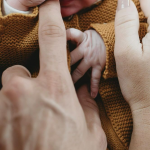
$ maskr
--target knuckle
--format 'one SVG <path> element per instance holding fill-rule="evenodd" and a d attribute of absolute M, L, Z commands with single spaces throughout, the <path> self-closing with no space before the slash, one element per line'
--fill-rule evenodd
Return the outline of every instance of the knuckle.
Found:
<path fill-rule="evenodd" d="M 15 76 L 11 78 L 9 82 L 9 86 L 20 88 L 22 85 L 23 78 L 16 76 Z"/>
<path fill-rule="evenodd" d="M 75 36 L 76 38 L 78 34 L 78 30 L 73 28 L 69 28 L 71 29 L 68 29 L 67 33 L 68 35 L 68 37 L 70 37 L 69 41 L 70 39 L 73 43 Z"/>
<path fill-rule="evenodd" d="M 99 87 L 99 85 L 97 84 L 92 84 L 91 86 L 91 90 L 94 91 L 98 91 Z"/>
<path fill-rule="evenodd" d="M 47 74 L 47 72 L 43 72 L 42 74 L 38 76 L 38 80 L 40 81 L 40 86 L 45 89 L 49 89 L 49 91 L 55 95 L 58 95 L 59 92 L 59 95 L 62 95 L 67 93 L 68 92 L 68 88 L 67 87 L 64 83 L 64 77 L 63 77 L 57 72 L 52 72 Z"/>
<path fill-rule="evenodd" d="M 85 48 L 92 48 L 90 47 L 91 45 L 91 39 L 92 41 L 91 37 L 91 33 L 90 32 L 86 32 L 85 30 L 84 35 L 85 38 L 84 39 L 84 44 Z"/>
<path fill-rule="evenodd" d="M 90 38 L 85 38 L 84 45 L 85 49 L 87 49 L 86 53 L 88 53 L 92 51 L 92 45 L 91 44 L 92 42 Z"/>
<path fill-rule="evenodd" d="M 78 67 L 74 72 L 73 74 L 76 76 L 82 77 L 84 74 Z"/>
<path fill-rule="evenodd" d="M 91 81 L 94 87 L 95 85 L 97 87 L 99 83 L 100 79 L 99 77 L 95 77 L 91 79 Z"/>
<path fill-rule="evenodd" d="M 62 37 L 66 35 L 66 34 L 65 30 L 58 25 L 47 24 L 43 26 L 42 26 L 40 31 L 41 35 L 43 38 L 52 37 Z"/>
<path fill-rule="evenodd" d="M 23 78 L 19 77 L 12 77 L 12 79 L 10 79 L 9 84 L 5 87 L 3 89 L 4 94 L 12 100 L 15 100 L 19 98 L 20 94 L 20 90 L 21 90 L 25 89 L 23 88 L 24 84 L 25 86 Z"/>
<path fill-rule="evenodd" d="M 71 28 L 70 28 L 66 30 L 66 33 L 67 37 L 71 38 L 72 34 L 71 36 Z M 71 40 L 70 38 L 69 40 Z"/>
<path fill-rule="evenodd" d="M 69 30 L 68 28 L 68 31 L 71 37 L 74 35 L 76 35 L 76 33 L 78 30 L 74 28 L 70 28 Z"/>

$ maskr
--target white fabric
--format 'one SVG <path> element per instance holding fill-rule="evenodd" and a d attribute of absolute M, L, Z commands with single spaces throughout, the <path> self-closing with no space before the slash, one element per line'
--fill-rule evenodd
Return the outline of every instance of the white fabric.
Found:
<path fill-rule="evenodd" d="M 103 0 L 97 0 L 94 4 L 98 3 L 99 2 Z"/>
<path fill-rule="evenodd" d="M 2 14 L 5 15 L 3 16 L 8 15 L 12 13 L 15 13 L 28 14 L 32 13 L 32 10 L 26 11 L 21 11 L 16 9 L 12 7 L 7 4 L 6 0 L 3 0 L 2 5 Z"/>

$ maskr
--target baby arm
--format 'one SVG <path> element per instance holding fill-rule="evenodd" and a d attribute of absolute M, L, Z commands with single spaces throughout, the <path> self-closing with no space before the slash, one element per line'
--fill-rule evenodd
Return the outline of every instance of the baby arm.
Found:
<path fill-rule="evenodd" d="M 88 69 L 92 68 L 91 81 L 91 95 L 94 99 L 97 96 L 98 92 L 101 73 L 104 69 L 106 62 L 106 48 L 102 38 L 95 30 L 88 30 L 84 32 L 82 32 L 76 29 L 75 29 L 72 28 L 67 30 L 67 40 L 71 41 L 76 43 L 77 47 L 76 49 L 71 52 L 71 65 L 75 64 L 77 62 L 82 59 L 81 63 L 78 66 L 75 70 L 72 75 L 72 78 L 74 83 L 78 81 L 87 71 Z"/>

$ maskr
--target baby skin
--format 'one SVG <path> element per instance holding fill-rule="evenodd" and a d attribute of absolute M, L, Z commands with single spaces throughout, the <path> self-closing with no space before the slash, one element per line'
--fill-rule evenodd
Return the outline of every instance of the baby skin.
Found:
<path fill-rule="evenodd" d="M 73 28 L 69 28 L 71 29 L 67 29 L 67 40 L 72 42 L 76 44 L 76 48 L 70 53 L 71 57 L 71 65 L 73 65 L 79 61 L 80 60 L 81 60 L 80 64 L 77 67 L 72 74 L 72 78 L 74 83 L 76 83 L 90 68 L 92 69 L 91 78 L 91 95 L 94 99 L 97 96 L 99 87 L 100 77 L 101 79 L 101 74 L 104 69 L 106 62 L 106 48 L 102 38 L 99 33 L 98 33 L 94 30 L 91 29 L 84 32 L 81 31 Z M 98 1 L 96 0 L 60 0 L 61 9 L 61 13 L 63 18 L 70 16 L 76 13 L 85 8 L 89 7 Z M 46 0 L 6 0 L 7 4 L 12 7 L 18 10 L 23 11 L 28 11 L 33 7 L 37 6 L 43 3 Z"/>

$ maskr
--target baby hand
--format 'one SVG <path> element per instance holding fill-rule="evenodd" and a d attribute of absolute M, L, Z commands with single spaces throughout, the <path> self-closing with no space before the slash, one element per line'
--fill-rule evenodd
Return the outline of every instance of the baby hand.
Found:
<path fill-rule="evenodd" d="M 71 65 L 75 64 L 77 62 L 82 59 L 81 63 L 78 66 L 75 70 L 72 75 L 73 82 L 75 83 L 86 73 L 88 69 L 92 67 L 91 82 L 91 95 L 94 99 L 97 96 L 98 92 L 99 84 L 102 70 L 104 69 L 106 62 L 106 48 L 102 38 L 95 30 L 88 30 L 84 32 L 80 32 L 82 31 L 75 29 L 71 28 L 67 30 L 67 40 L 70 41 L 75 42 L 77 46 L 77 48 L 71 52 Z"/>
<path fill-rule="evenodd" d="M 29 8 L 37 6 L 43 3 L 45 0 L 6 0 L 6 1 L 8 4 L 9 5 L 12 7 L 21 11 L 28 11 L 29 9 Z"/>

